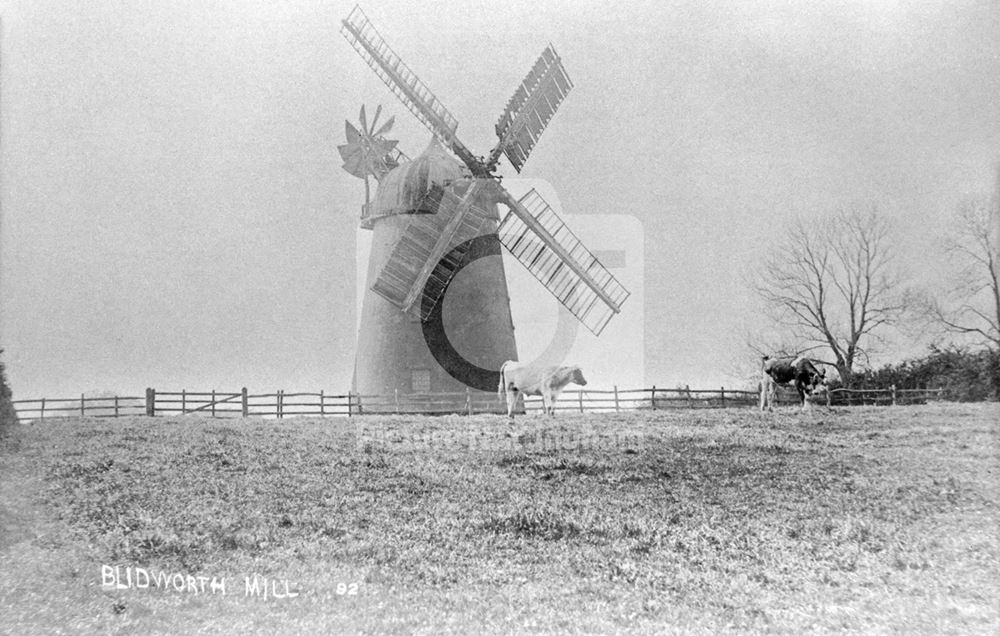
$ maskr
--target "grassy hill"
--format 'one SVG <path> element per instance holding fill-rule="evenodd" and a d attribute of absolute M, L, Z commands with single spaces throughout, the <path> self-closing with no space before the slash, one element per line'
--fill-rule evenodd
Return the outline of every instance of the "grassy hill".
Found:
<path fill-rule="evenodd" d="M 23 425 L 21 444 L 0 463 L 0 571 L 5 581 L 0 623 L 17 633 L 44 632 L 59 624 L 71 631 L 122 633 L 354 632 L 639 632 L 878 631 L 994 633 L 1000 628 L 998 430 L 1000 405 L 943 405 L 912 407 L 818 409 L 808 415 L 789 408 L 770 415 L 750 410 L 663 411 L 621 414 L 521 418 L 514 427 L 498 416 L 424 418 L 400 416 L 273 421 L 178 418 L 49 421 Z"/>

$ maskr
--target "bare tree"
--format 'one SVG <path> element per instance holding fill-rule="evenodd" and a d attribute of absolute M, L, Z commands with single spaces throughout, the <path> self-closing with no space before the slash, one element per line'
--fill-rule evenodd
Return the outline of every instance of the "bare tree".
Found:
<path fill-rule="evenodd" d="M 929 305 L 932 319 L 938 322 L 949 333 L 967 336 L 1000 352 L 1000 168 L 998 168 L 996 191 L 991 199 L 980 198 L 968 201 L 961 206 L 957 213 L 956 233 L 947 240 L 945 248 L 950 262 L 958 267 L 950 281 L 949 291 L 939 299 L 930 300 Z"/>
<path fill-rule="evenodd" d="M 900 318 L 905 304 L 888 239 L 888 225 L 873 207 L 865 212 L 852 207 L 817 222 L 798 221 L 790 227 L 785 238 L 770 251 L 753 275 L 752 286 L 764 302 L 769 315 L 786 334 L 803 345 L 800 351 L 823 349 L 831 353 L 842 382 L 846 385 L 850 384 L 856 362 L 866 358 L 879 341 L 880 331 Z"/>

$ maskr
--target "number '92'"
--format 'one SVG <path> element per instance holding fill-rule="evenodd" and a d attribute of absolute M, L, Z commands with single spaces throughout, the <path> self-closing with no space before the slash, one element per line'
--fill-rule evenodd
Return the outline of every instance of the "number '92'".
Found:
<path fill-rule="evenodd" d="M 355 582 L 351 583 L 338 583 L 336 587 L 336 591 L 337 595 L 358 595 L 359 583 Z"/>

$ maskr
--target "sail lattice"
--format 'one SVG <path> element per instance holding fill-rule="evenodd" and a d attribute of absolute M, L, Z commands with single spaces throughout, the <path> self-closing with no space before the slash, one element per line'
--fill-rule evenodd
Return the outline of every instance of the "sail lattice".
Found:
<path fill-rule="evenodd" d="M 501 242 L 548 290 L 557 299 L 593 333 L 598 336 L 630 294 L 621 284 L 576 237 L 537 192 L 532 191 L 510 205 L 511 209 L 499 226 L 498 233 Z"/>
<path fill-rule="evenodd" d="M 573 85 L 551 43 L 543 52 L 509 101 L 495 128 L 500 141 L 494 153 L 497 157 L 501 150 L 519 173 L 542 132 Z"/>
<path fill-rule="evenodd" d="M 457 143 L 455 133 L 459 122 L 388 45 L 359 6 L 355 6 L 342 25 L 341 32 L 354 48 L 388 87 L 400 100 L 447 148 Z"/>

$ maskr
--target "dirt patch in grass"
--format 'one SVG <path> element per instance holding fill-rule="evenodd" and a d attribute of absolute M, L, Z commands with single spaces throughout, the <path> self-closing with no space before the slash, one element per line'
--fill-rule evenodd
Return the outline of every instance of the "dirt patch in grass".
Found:
<path fill-rule="evenodd" d="M 14 583 L 6 590 L 3 624 L 28 632 L 43 630 L 56 620 L 84 631 L 124 632 L 341 631 L 409 632 L 610 631 L 879 631 L 993 633 L 999 627 L 1000 567 L 997 405 L 932 405 L 921 407 L 791 410 L 764 415 L 751 410 L 685 411 L 522 418 L 514 428 L 502 417 L 366 417 L 355 420 L 217 421 L 196 418 L 75 420 L 24 425 L 20 445 L 1 456 L 5 502 L 0 511 L 0 567 Z M 108 585 L 106 565 L 122 576 L 179 575 L 167 586 Z M 187 577 L 226 580 L 226 594 L 191 591 Z M 246 593 L 247 580 L 270 580 L 270 597 Z"/>

